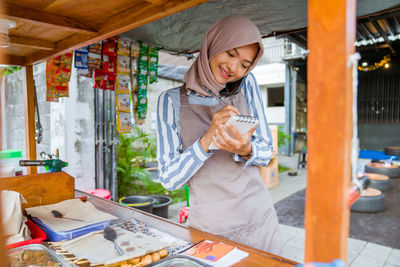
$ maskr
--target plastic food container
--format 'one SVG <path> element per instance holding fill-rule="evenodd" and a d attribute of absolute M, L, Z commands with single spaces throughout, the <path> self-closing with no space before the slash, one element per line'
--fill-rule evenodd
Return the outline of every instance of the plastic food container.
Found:
<path fill-rule="evenodd" d="M 19 162 L 22 158 L 22 151 L 20 150 L 4 150 L 0 151 L 0 177 L 9 177 L 14 176 L 16 175 L 16 171 L 21 173 L 19 174 L 22 175 L 22 170 L 19 166 Z"/>
<path fill-rule="evenodd" d="M 6 248 L 9 249 L 10 249 L 26 245 L 31 244 L 38 244 L 45 240 L 46 240 L 47 237 L 45 233 L 35 224 L 30 220 L 28 218 L 28 221 L 26 223 L 31 233 L 31 238 L 33 239 L 29 240 L 23 241 L 7 245 Z"/>
<path fill-rule="evenodd" d="M 40 244 L 32 244 L 12 249 L 7 252 L 11 265 L 9 266 L 53 266 L 58 263 L 58 266 L 67 267 L 72 266 L 68 264 L 59 256 L 57 254 L 46 247 Z"/>
<path fill-rule="evenodd" d="M 33 216 L 32 220 L 46 233 L 48 241 L 57 242 L 57 241 L 68 240 L 78 237 L 91 232 L 99 230 L 102 230 L 110 224 L 111 220 L 96 223 L 88 225 L 83 227 L 68 231 L 60 231 L 56 232 L 46 225 L 39 219 Z"/>

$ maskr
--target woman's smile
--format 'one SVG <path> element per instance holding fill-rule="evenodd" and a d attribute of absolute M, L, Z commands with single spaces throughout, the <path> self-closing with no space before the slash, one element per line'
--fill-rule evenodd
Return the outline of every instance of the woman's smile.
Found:
<path fill-rule="evenodd" d="M 219 68 L 219 72 L 221 76 L 225 79 L 229 79 L 232 75 L 229 74 L 224 68 L 220 66 Z"/>

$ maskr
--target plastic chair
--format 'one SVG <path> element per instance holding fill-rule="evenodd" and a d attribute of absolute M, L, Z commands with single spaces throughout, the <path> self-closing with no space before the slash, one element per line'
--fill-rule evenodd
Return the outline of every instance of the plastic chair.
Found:
<path fill-rule="evenodd" d="M 182 223 L 183 223 L 183 218 L 185 218 L 185 222 L 187 220 L 189 213 L 190 207 L 186 207 L 182 208 L 179 214 L 179 222 Z"/>

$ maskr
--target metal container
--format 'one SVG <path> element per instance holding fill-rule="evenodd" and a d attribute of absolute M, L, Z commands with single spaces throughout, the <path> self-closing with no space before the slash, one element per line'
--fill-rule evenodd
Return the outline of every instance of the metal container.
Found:
<path fill-rule="evenodd" d="M 184 255 L 173 255 L 175 256 L 170 256 L 166 258 L 165 258 L 146 266 L 153 267 L 211 267 L 211 265 L 202 262 L 198 260 L 188 256 Z"/>
<path fill-rule="evenodd" d="M 64 267 L 77 266 L 75 265 L 71 265 L 65 262 L 64 259 L 48 248 L 43 245 L 39 244 L 33 244 L 29 245 L 23 246 L 16 248 L 7 251 L 7 255 L 11 258 L 17 258 L 15 259 L 21 258 L 23 253 L 25 254 L 24 259 L 28 257 L 26 253 L 30 253 L 31 252 L 36 253 L 40 251 L 43 251 L 52 261 L 60 264 L 60 266 Z M 41 263 L 35 262 L 34 264 L 24 261 L 23 262 L 27 264 L 26 266 L 47 266 L 45 262 L 43 262 L 43 265 Z"/>

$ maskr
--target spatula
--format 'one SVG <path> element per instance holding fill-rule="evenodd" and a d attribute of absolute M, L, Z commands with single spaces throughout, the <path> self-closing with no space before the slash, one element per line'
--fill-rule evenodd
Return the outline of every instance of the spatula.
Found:
<path fill-rule="evenodd" d="M 93 222 L 91 221 L 79 219 L 74 218 L 66 217 L 60 212 L 57 210 L 52 210 L 51 212 L 53 216 L 57 218 L 61 218 L 71 220 L 86 222 Z"/>
<path fill-rule="evenodd" d="M 119 255 L 121 255 L 123 254 L 122 250 L 118 244 L 115 241 L 117 237 L 117 232 L 111 227 L 107 226 L 104 230 L 103 234 L 104 238 L 108 240 L 113 242 L 114 244 L 114 246 L 117 251 Z"/>

